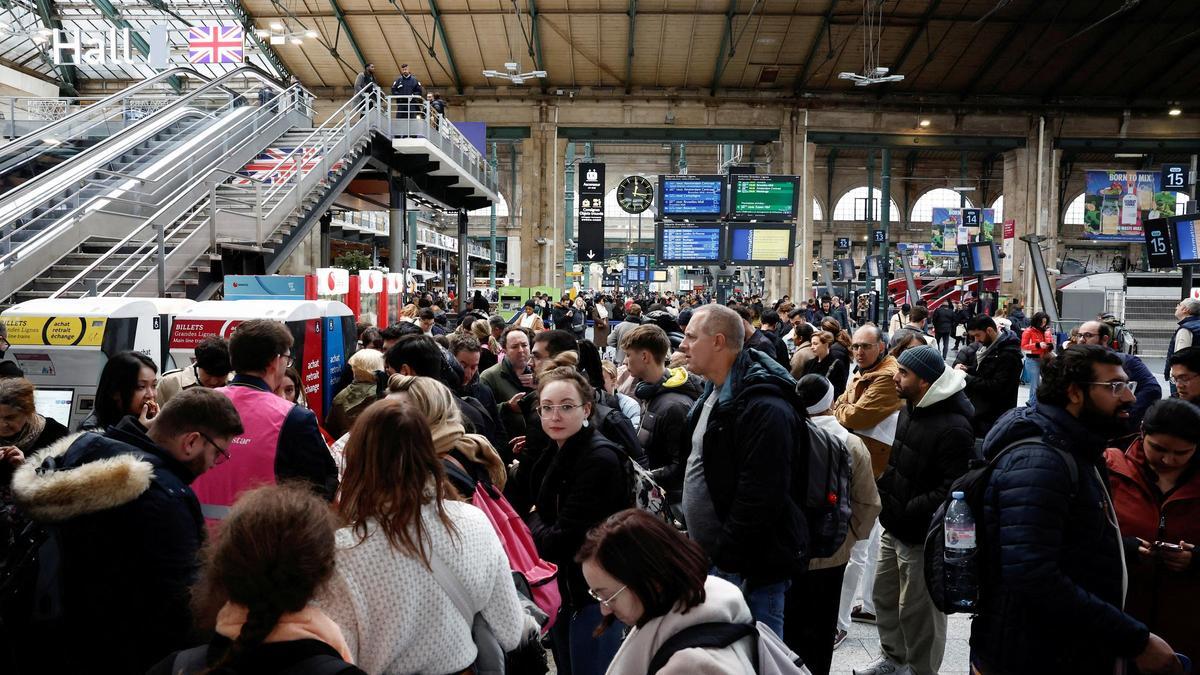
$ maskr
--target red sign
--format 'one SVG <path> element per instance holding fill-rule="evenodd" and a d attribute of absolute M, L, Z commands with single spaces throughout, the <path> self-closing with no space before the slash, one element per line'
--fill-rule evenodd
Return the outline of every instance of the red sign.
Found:
<path fill-rule="evenodd" d="M 308 403 L 308 407 L 316 414 L 318 420 L 324 420 L 323 399 L 321 388 L 322 376 L 322 348 L 321 319 L 312 319 L 303 322 L 304 326 L 302 345 L 294 345 L 293 349 L 294 357 L 294 365 L 300 374 L 305 397 Z"/>
<path fill-rule="evenodd" d="M 217 335 L 228 339 L 236 326 L 240 324 L 241 320 L 213 319 L 192 319 L 180 318 L 175 321 L 172 327 L 171 338 L 169 346 L 169 350 L 187 350 L 194 349 L 206 336 Z"/>
<path fill-rule="evenodd" d="M 1003 226 L 1003 238 L 1015 238 L 1015 220 L 1008 219 L 1004 221 Z"/>

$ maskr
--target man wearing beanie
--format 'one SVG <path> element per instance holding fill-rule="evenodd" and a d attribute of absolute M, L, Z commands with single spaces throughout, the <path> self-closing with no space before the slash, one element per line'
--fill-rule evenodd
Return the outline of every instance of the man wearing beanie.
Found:
<path fill-rule="evenodd" d="M 924 542 L 933 514 L 947 496 L 951 484 L 966 471 L 973 454 L 973 407 L 965 394 L 965 374 L 946 367 L 939 351 L 926 345 L 904 351 L 898 358 L 898 370 L 893 380 L 899 396 L 904 402 L 899 418 L 888 467 L 877 482 L 883 509 L 879 517 L 884 529 L 874 585 L 874 599 L 882 653 L 879 659 L 865 669 L 855 670 L 855 675 L 915 674 L 936 675 L 941 665 L 945 646 L 946 616 L 937 610 L 929 598 L 924 579 Z"/>

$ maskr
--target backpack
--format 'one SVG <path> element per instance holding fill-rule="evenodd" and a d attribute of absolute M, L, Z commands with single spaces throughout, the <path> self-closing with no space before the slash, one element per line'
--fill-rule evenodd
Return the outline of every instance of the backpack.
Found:
<path fill-rule="evenodd" d="M 61 578 L 62 552 L 58 526 L 29 520 L 16 533 L 6 554 L 0 562 L 0 625 L 21 625 L 47 628 L 55 626 L 64 619 L 63 591 Z"/>
<path fill-rule="evenodd" d="M 338 657 L 327 654 L 318 654 L 302 660 L 285 669 L 278 671 L 283 675 L 335 675 L 353 666 Z M 171 671 L 172 675 L 191 675 L 208 672 L 207 658 L 209 645 L 201 645 L 196 647 L 176 652 L 172 665 Z"/>
<path fill-rule="evenodd" d="M 666 491 L 659 485 L 645 465 L 647 460 L 637 434 L 628 418 L 618 409 L 613 408 L 597 401 L 594 405 L 598 430 L 602 435 L 616 445 L 628 466 L 628 480 L 630 484 L 631 503 L 635 507 L 651 514 L 678 528 L 683 529 L 670 510 Z"/>
<path fill-rule="evenodd" d="M 1071 484 L 1070 499 L 1074 500 L 1078 487 L 1078 466 L 1073 456 L 1066 450 L 1044 442 L 1042 438 L 1036 436 L 1019 440 L 1004 447 L 989 461 L 973 459 L 967 472 L 954 481 L 941 505 L 933 516 L 925 541 L 924 574 L 930 598 L 938 610 L 946 614 L 968 613 L 946 601 L 946 572 L 944 563 L 945 547 L 944 517 L 951 502 L 953 493 L 961 491 L 976 523 L 976 553 L 968 564 L 974 567 L 975 577 L 979 582 L 980 596 L 983 596 L 983 583 L 987 578 L 987 565 L 990 543 L 983 522 L 985 495 L 992 473 L 999 458 L 1017 447 L 1042 446 L 1051 448 L 1062 456 L 1068 468 Z"/>
<path fill-rule="evenodd" d="M 844 443 L 802 415 L 808 434 L 808 455 L 800 460 L 807 466 L 806 483 L 793 488 L 793 495 L 805 516 L 808 528 L 810 559 L 830 557 L 838 551 L 847 535 L 852 514 L 851 495 L 852 468 L 850 451 Z"/>
<path fill-rule="evenodd" d="M 760 622 L 754 625 L 725 622 L 713 622 L 693 625 L 680 631 L 666 640 L 653 656 L 647 671 L 647 675 L 656 675 L 678 651 L 691 648 L 725 648 L 744 638 L 755 636 L 752 657 L 757 675 L 812 675 L 801 659 L 769 628 Z"/>
<path fill-rule="evenodd" d="M 476 485 L 470 502 L 486 515 L 502 545 L 508 558 L 511 570 L 522 577 L 529 588 L 531 598 L 536 606 L 549 617 L 542 631 L 547 631 L 555 622 L 562 600 L 557 581 L 557 566 L 540 558 L 528 527 L 522 520 L 502 493 L 483 481 L 476 481 L 456 462 L 444 458 L 443 465 L 449 477 L 459 483 Z"/>

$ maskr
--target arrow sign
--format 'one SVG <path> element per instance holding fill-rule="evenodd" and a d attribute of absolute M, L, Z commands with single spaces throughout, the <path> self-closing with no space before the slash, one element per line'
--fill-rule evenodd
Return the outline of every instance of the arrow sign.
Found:
<path fill-rule="evenodd" d="M 593 250 L 589 250 L 587 254 L 587 258 L 590 260 L 594 260 L 595 254 Z"/>
<path fill-rule="evenodd" d="M 577 253 L 576 258 L 591 261 L 604 259 L 604 232 L 605 216 L 604 212 L 605 166 L 599 163 L 581 163 L 579 167 L 578 226 Z M 588 251 L 585 256 L 582 251 Z"/>

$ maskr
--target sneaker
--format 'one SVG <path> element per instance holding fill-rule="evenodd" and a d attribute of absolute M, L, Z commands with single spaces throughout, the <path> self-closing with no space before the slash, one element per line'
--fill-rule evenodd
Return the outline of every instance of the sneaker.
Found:
<path fill-rule="evenodd" d="M 872 624 L 876 624 L 876 614 L 864 611 L 861 605 L 857 605 L 852 609 L 851 616 L 851 620 L 855 622 Z"/>
<path fill-rule="evenodd" d="M 838 629 L 835 634 L 833 644 L 833 650 L 837 650 L 844 642 L 848 635 L 847 631 Z"/>
<path fill-rule="evenodd" d="M 885 655 L 881 655 L 878 659 L 862 669 L 857 669 L 853 670 L 853 675 L 913 675 L 911 667 L 897 663 Z"/>

